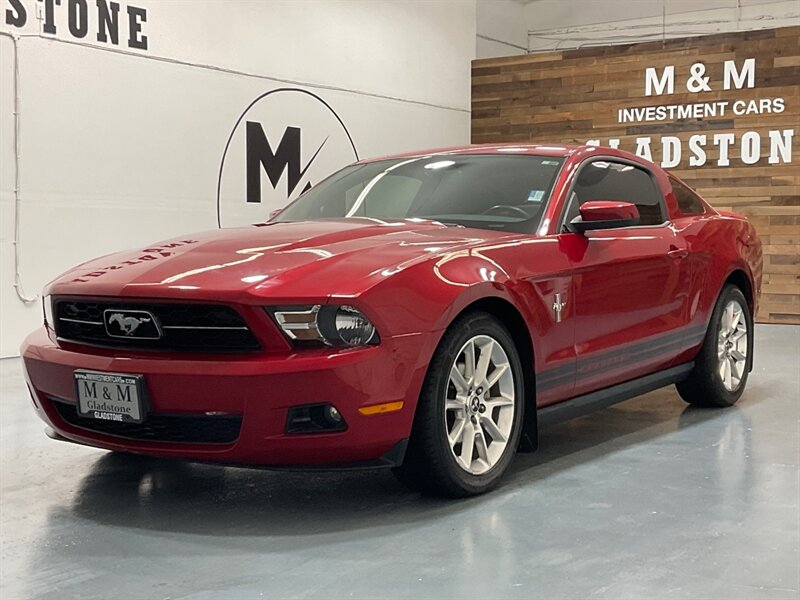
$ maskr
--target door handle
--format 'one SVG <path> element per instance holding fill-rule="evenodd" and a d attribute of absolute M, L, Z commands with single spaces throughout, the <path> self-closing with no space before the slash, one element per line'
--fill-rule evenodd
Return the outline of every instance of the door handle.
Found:
<path fill-rule="evenodd" d="M 674 259 L 679 260 L 683 259 L 687 257 L 689 253 L 688 249 L 675 247 L 676 246 L 671 246 L 667 253 L 668 257 Z"/>

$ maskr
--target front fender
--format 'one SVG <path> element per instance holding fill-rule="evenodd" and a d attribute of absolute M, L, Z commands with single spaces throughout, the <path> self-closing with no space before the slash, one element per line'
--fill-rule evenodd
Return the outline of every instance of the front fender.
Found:
<path fill-rule="evenodd" d="M 404 335 L 425 332 L 441 332 L 446 329 L 456 316 L 472 303 L 485 298 L 498 298 L 517 305 L 517 301 L 511 290 L 513 284 L 510 277 L 499 264 L 487 257 L 465 250 L 438 257 L 391 275 L 384 281 L 364 293 L 360 298 L 363 309 L 381 333 L 386 332 L 390 335 Z"/>

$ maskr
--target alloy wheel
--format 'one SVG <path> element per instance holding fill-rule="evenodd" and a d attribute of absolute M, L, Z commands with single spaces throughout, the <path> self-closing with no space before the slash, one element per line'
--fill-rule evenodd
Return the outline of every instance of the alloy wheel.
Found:
<path fill-rule="evenodd" d="M 507 354 L 499 342 L 487 335 L 477 335 L 468 340 L 459 351 L 450 370 L 446 395 L 445 426 L 450 449 L 460 468 L 473 475 L 481 475 L 492 469 L 502 457 L 510 439 L 514 422 L 515 402 L 515 389 L 512 368 Z"/>
<path fill-rule="evenodd" d="M 726 306 L 721 316 L 718 338 L 717 354 L 718 358 L 718 371 L 725 389 L 730 392 L 736 391 L 740 386 L 747 367 L 748 337 L 747 322 L 744 316 L 744 308 L 735 300 L 731 300 Z"/>

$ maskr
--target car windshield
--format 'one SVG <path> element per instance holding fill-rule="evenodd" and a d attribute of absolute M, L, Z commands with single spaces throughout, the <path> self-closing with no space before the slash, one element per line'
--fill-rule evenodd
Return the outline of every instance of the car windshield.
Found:
<path fill-rule="evenodd" d="M 350 217 L 366 217 L 379 219 L 414 218 L 429 219 L 460 226 L 521 232 L 533 232 L 539 223 L 563 159 L 529 155 L 436 155 L 378 161 L 346 167 L 307 191 L 273 218 L 272 222 L 289 222 Z"/>

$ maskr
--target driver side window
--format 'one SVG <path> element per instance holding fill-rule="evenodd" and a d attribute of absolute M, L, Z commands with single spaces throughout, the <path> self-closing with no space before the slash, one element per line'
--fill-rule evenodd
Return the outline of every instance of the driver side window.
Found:
<path fill-rule="evenodd" d="M 581 168 L 570 195 L 567 211 L 563 222 L 566 224 L 579 215 L 579 207 L 586 202 L 597 200 L 607 200 L 628 202 L 636 205 L 640 215 L 639 225 L 648 226 L 659 225 L 666 220 L 663 198 L 651 176 L 646 170 L 629 164 L 605 160 L 595 160 Z"/>

